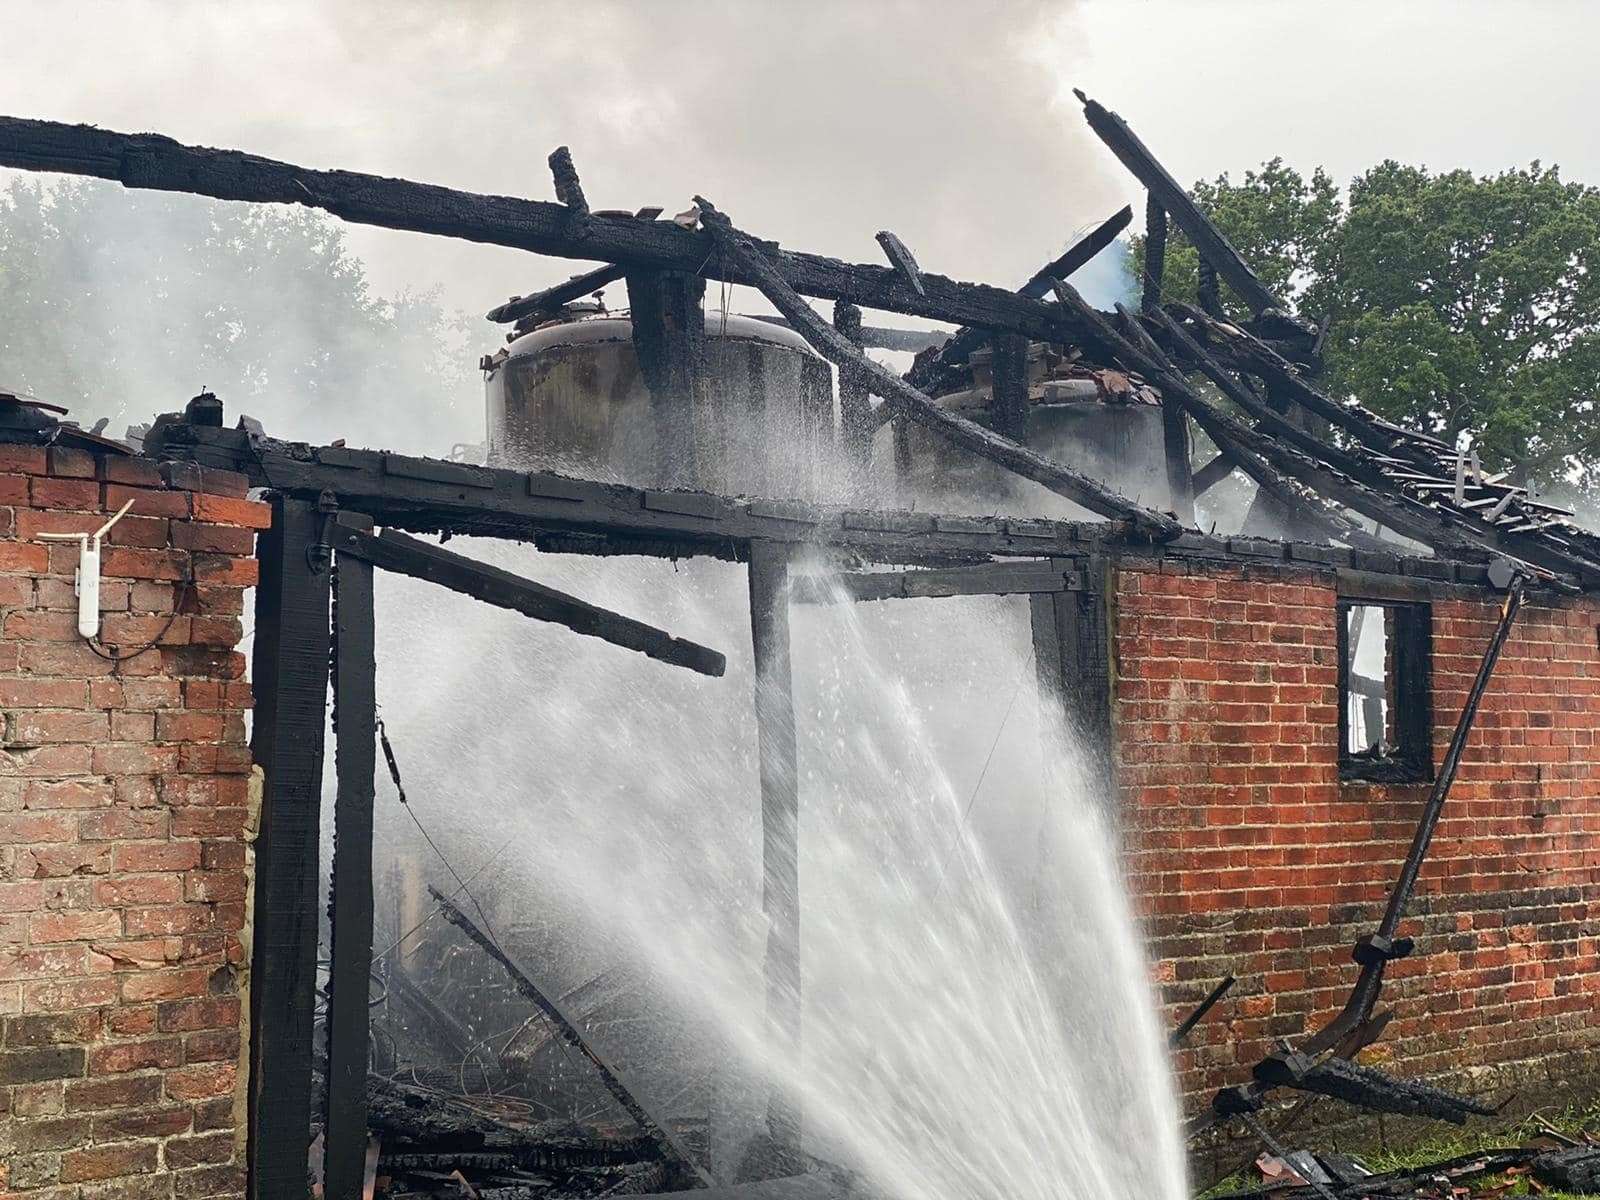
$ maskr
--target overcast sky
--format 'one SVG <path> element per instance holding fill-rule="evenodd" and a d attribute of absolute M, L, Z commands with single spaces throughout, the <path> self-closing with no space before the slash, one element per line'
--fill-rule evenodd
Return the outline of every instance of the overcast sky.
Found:
<path fill-rule="evenodd" d="M 1600 7 L 1580 0 L 1076 0 L 874 2 L 870 0 L 676 0 L 628 4 L 532 0 L 311 0 L 78 4 L 0 0 L 10 53 L 0 79 L 0 112 L 167 133 L 188 142 L 234 147 L 310 165 L 396 174 L 471 189 L 549 197 L 548 150 L 570 144 L 593 207 L 682 206 L 699 190 L 750 230 L 790 245 L 876 262 L 875 230 L 894 229 L 931 271 L 1015 284 L 1071 237 L 1138 195 L 1119 167 L 1088 133 L 1069 89 L 1078 85 L 1124 115 L 1183 181 L 1246 167 L 1276 153 L 1303 167 L 1325 163 L 1340 181 L 1383 157 L 1488 171 L 1538 158 L 1600 183 L 1593 115 L 1600 92 L 1590 60 L 1600 32 Z M 388 231 L 356 230 L 351 237 L 380 291 L 443 284 L 449 303 L 473 311 L 578 271 L 583 265 Z"/>

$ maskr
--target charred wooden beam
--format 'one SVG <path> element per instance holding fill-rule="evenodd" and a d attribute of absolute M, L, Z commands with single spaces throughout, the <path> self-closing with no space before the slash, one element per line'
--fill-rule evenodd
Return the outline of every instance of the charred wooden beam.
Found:
<path fill-rule="evenodd" d="M 1181 1044 L 1188 1035 L 1233 986 L 1236 982 L 1236 976 L 1228 974 L 1214 987 L 1174 1030 L 1169 1037 L 1169 1045 L 1175 1047 Z"/>
<path fill-rule="evenodd" d="M 905 562 L 997 556 L 1031 558 L 1052 554 L 1070 555 L 1132 536 L 1129 522 L 1074 522 L 828 507 L 787 500 L 723 497 L 701 492 L 644 489 L 541 472 L 522 472 L 343 447 L 314 447 L 251 437 L 246 431 L 200 427 L 162 419 L 145 439 L 148 453 L 243 472 L 255 485 L 313 501 L 326 490 L 337 496 L 341 506 L 370 514 L 379 525 L 417 532 L 438 532 L 528 540 L 550 538 L 560 552 L 580 552 L 584 537 L 598 550 L 679 558 L 697 554 L 742 561 L 752 540 L 833 547 L 878 561 Z"/>
<path fill-rule="evenodd" d="M 1146 240 L 1144 250 L 1141 309 L 1147 311 L 1160 305 L 1164 273 L 1168 226 L 1167 215 L 1152 192 L 1147 195 L 1146 216 Z"/>
<path fill-rule="evenodd" d="M 754 660 L 763 856 L 762 904 L 768 927 L 764 961 L 767 1033 L 779 1058 L 798 1063 L 801 1050 L 801 1007 L 798 765 L 792 679 L 789 610 L 789 549 L 776 543 L 754 542 L 750 549 L 748 575 Z M 798 1160 L 803 1119 L 798 1100 L 775 1082 L 769 1102 L 767 1125 L 772 1145 L 782 1158 Z"/>
<path fill-rule="evenodd" d="M 1032 299 L 1043 299 L 1050 294 L 1051 280 L 1068 278 L 1109 245 L 1132 222 L 1132 207 L 1126 206 L 1068 248 L 1063 254 L 1045 265 L 1018 289 L 1017 295 Z M 935 387 L 946 372 L 964 368 L 972 352 L 979 349 L 988 335 L 984 329 L 968 327 L 958 330 L 936 354 L 914 365 L 907 377 L 909 382 L 925 391 Z"/>
<path fill-rule="evenodd" d="M 1125 519 L 1149 537 L 1159 539 L 1174 537 L 1182 528 L 1172 517 L 1140 506 L 1090 478 L 1050 460 L 971 421 L 944 410 L 910 384 L 870 360 L 818 316 L 755 249 L 751 242 L 706 200 L 696 197 L 704 222 L 724 254 L 754 278 L 755 285 L 818 352 L 838 365 L 849 365 L 865 374 L 875 392 L 898 413 L 975 455 L 993 462 L 1105 516 Z"/>
<path fill-rule="evenodd" d="M 321 791 L 329 659 L 329 574 L 315 554 L 326 518 L 313 501 L 280 496 L 273 500 L 273 523 L 259 538 L 260 582 L 257 589 L 252 678 L 255 694 L 251 757 L 264 769 L 265 780 L 257 842 L 250 1007 L 249 1192 L 252 1200 L 288 1200 L 305 1195 L 312 1112 L 313 1003 L 316 990 Z"/>
<path fill-rule="evenodd" d="M 1197 264 L 1197 297 L 1201 308 L 1209 315 L 1217 319 L 1225 319 L 1226 315 L 1221 301 L 1218 275 L 1214 265 L 1202 257 Z"/>
<path fill-rule="evenodd" d="M 861 602 L 906 598 L 942 598 L 972 595 L 1013 595 L 1081 590 L 1085 585 L 1083 573 L 1065 560 L 1031 562 L 987 563 L 959 567 L 877 572 L 842 572 L 834 575 L 804 577 L 792 581 L 791 599 L 796 603 L 819 604 L 843 598 Z"/>
<path fill-rule="evenodd" d="M 890 263 L 910 287 L 920 295 L 926 295 L 926 290 L 919 265 L 911 252 L 897 236 L 890 231 L 884 230 L 876 233 L 876 239 Z"/>
<path fill-rule="evenodd" d="M 603 1085 L 643 1133 L 656 1147 L 662 1158 L 682 1172 L 689 1186 L 705 1186 L 711 1182 L 673 1135 L 672 1131 L 624 1081 L 617 1068 L 606 1062 L 556 1001 L 552 1000 L 509 956 L 490 933 L 482 929 L 445 894 L 430 886 L 430 892 L 445 917 L 506 971 L 520 994 L 530 1001 L 549 1021 L 554 1035 L 589 1061 Z"/>
<path fill-rule="evenodd" d="M 1257 315 L 1268 308 L 1284 308 L 1282 301 L 1267 288 L 1209 217 L 1205 215 L 1120 116 L 1075 89 L 1091 128 L 1140 182 L 1149 190 L 1153 202 L 1158 203 L 1194 244 L 1203 260 L 1210 262 Z"/>
<path fill-rule="evenodd" d="M 238 152 L 192 147 L 156 134 L 129 135 L 87 126 L 0 117 L 0 165 L 28 170 L 61 172 L 110 179 L 132 187 L 184 192 L 230 200 L 304 205 L 329 211 L 344 220 L 506 246 L 549 255 L 622 264 L 631 269 L 675 270 L 746 285 L 754 281 L 716 261 L 710 236 L 670 222 L 592 213 L 575 221 L 573 211 L 562 204 L 474 193 L 354 172 L 315 170 Z M 965 325 L 1014 330 L 1036 338 L 1065 336 L 1053 307 L 996 287 L 959 282 L 924 272 L 920 294 L 893 267 L 847 263 L 764 244 L 760 253 L 789 285 L 804 294 Z"/>
<path fill-rule="evenodd" d="M 1433 507 L 1414 499 L 1385 476 L 1368 458 L 1336 448 L 1298 428 L 1259 402 L 1162 309 L 1150 314 L 1183 353 L 1276 436 L 1259 438 L 1258 452 L 1289 474 L 1297 474 L 1323 494 L 1405 535 L 1445 553 L 1478 556 L 1502 554 L 1556 573 L 1571 574 L 1591 584 L 1600 582 L 1600 561 L 1590 558 L 1579 546 L 1502 529 L 1447 506 Z M 1281 378 L 1308 388 L 1292 373 Z M 1298 454 L 1278 442 L 1293 444 Z"/>
<path fill-rule="evenodd" d="M 711 676 L 721 676 L 727 666 L 723 655 L 707 647 L 675 637 L 658 628 L 586 602 L 574 596 L 386 528 L 377 537 L 343 525 L 332 532 L 334 549 L 376 566 L 446 587 L 498 607 L 510 609 L 646 655 L 655 659 Z"/>
<path fill-rule="evenodd" d="M 1030 404 L 1029 399 L 1028 363 L 1029 342 L 1024 336 L 1012 334 L 998 334 L 992 339 L 990 424 L 995 432 L 1012 441 L 1022 443 L 1026 440 Z"/>
<path fill-rule="evenodd" d="M 561 145 L 549 155 L 548 162 L 552 174 L 558 202 L 576 214 L 586 218 L 590 212 L 569 148 Z"/>
<path fill-rule="evenodd" d="M 1208 491 L 1232 473 L 1237 464 L 1230 453 L 1220 450 L 1217 454 L 1193 473 L 1194 492 L 1197 497 Z"/>
<path fill-rule="evenodd" d="M 704 379 L 705 351 L 704 278 L 680 272 L 646 272 L 627 275 L 633 341 L 642 376 L 649 391 L 653 413 L 652 425 L 657 439 L 655 462 L 665 484 L 676 487 L 696 486 L 701 474 L 695 434 L 695 414 Z"/>
<path fill-rule="evenodd" d="M 506 303 L 491 310 L 486 314 L 488 320 L 499 323 L 517 322 L 527 317 L 558 312 L 563 305 L 591 296 L 596 292 L 624 278 L 626 269 L 613 263 L 576 276 L 563 283 L 526 296 L 514 297 Z"/>
<path fill-rule="evenodd" d="M 1082 318 L 1092 323 L 1101 342 L 1112 347 L 1124 364 L 1140 371 L 1157 384 L 1163 395 L 1173 397 L 1199 419 L 1203 417 L 1223 430 L 1224 438 L 1324 496 L 1447 554 L 1485 556 L 1483 545 L 1457 533 L 1434 512 L 1405 497 L 1381 493 L 1312 458 L 1301 455 L 1221 412 L 1195 392 L 1183 375 L 1152 342 L 1145 349 L 1135 345 L 1081 299 L 1067 284 L 1059 292 L 1063 304 L 1075 309 Z"/>
<path fill-rule="evenodd" d="M 372 854 L 376 724 L 374 600 L 371 565 L 361 557 L 339 552 L 334 583 L 334 723 L 337 773 L 330 911 L 331 957 L 327 1017 L 327 1101 L 324 1146 L 324 1194 L 332 1199 L 361 1197 L 368 1143 L 366 1090 L 369 1058 L 369 1006 L 374 901 Z M 358 514 L 339 514 L 339 525 L 364 536 L 372 521 Z"/>

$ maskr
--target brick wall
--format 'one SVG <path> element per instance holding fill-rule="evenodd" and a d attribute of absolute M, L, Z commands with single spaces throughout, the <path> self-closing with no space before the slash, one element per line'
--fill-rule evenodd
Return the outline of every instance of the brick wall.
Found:
<path fill-rule="evenodd" d="M 1349 946 L 1374 926 L 1414 830 L 1428 787 L 1340 783 L 1337 762 L 1336 588 L 1332 576 L 1281 569 L 1123 564 L 1114 589 L 1116 755 L 1127 820 L 1132 881 L 1149 924 L 1156 966 L 1174 1021 L 1228 971 L 1240 981 L 1178 1055 L 1181 1085 L 1192 1105 L 1222 1084 L 1242 1082 L 1276 1037 L 1297 1035 L 1336 1012 L 1356 974 Z M 1523 609 L 1488 692 L 1402 933 L 1418 937 L 1418 952 L 1390 967 L 1384 998 L 1396 1018 L 1368 1059 L 1391 1059 L 1396 1073 L 1443 1078 L 1485 1091 L 1516 1085 L 1526 1095 L 1566 1085 L 1600 1091 L 1600 756 L 1594 737 L 1600 721 L 1600 602 L 1540 598 Z M 1433 601 L 1433 760 L 1439 763 L 1498 615 L 1498 597 L 1487 592 Z"/>
<path fill-rule="evenodd" d="M 255 582 L 254 531 L 269 519 L 266 506 L 246 500 L 244 477 L 184 465 L 0 444 L 0 1007 L 0 1191 L 66 1198 L 120 1196 L 195 1198 L 243 1193 L 242 1131 L 235 1112 L 249 859 L 245 836 L 253 789 L 243 724 L 250 694 L 238 645 L 244 589 Z M 108 662 L 77 636 L 73 579 L 77 545 L 36 541 L 39 532 L 91 530 L 130 497 L 135 503 L 103 547 L 102 638 L 131 657 Z"/>

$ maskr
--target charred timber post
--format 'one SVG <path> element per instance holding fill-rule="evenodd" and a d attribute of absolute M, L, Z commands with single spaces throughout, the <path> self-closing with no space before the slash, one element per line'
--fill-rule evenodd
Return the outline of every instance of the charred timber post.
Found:
<path fill-rule="evenodd" d="M 265 782 L 257 843 L 252 967 L 249 1108 L 249 1194 L 252 1200 L 305 1200 L 312 1111 L 312 1041 L 318 931 L 319 829 L 329 657 L 329 574 L 316 555 L 325 515 L 310 501 L 275 497 L 272 524 L 259 538 L 261 577 L 256 596 L 256 629 L 252 674 L 256 696 L 251 756 L 264 769 Z"/>
<path fill-rule="evenodd" d="M 1147 195 L 1146 216 L 1146 240 L 1144 250 L 1141 310 L 1148 311 L 1160 304 L 1163 283 L 1168 227 L 1167 215 L 1153 193 Z"/>
<path fill-rule="evenodd" d="M 1213 222 L 1205 215 L 1120 116 L 1075 89 L 1091 128 L 1113 153 L 1149 191 L 1153 202 L 1158 203 L 1196 246 L 1202 259 L 1210 262 L 1257 315 L 1268 308 L 1283 308 L 1282 302 L 1266 287 Z"/>
<path fill-rule="evenodd" d="M 1067 729 L 1063 732 L 1092 755 L 1091 773 L 1097 785 L 1108 789 L 1113 781 L 1110 755 L 1112 683 L 1111 631 L 1107 603 L 1110 587 L 1110 565 L 1104 558 L 1090 557 L 1083 565 L 1083 587 L 1073 590 L 1034 593 L 1029 597 L 1032 642 L 1040 696 L 1052 698 L 1058 705 Z M 1051 565 L 1064 571 L 1072 569 L 1071 561 L 1055 559 Z"/>
<path fill-rule="evenodd" d="M 1172 517 L 1140 506 L 1090 478 L 1050 460 L 971 421 L 944 410 L 916 388 L 869 359 L 828 324 L 784 281 L 766 258 L 708 200 L 696 196 L 704 223 L 719 247 L 818 352 L 836 364 L 862 370 L 874 390 L 895 413 L 920 424 L 959 447 L 1039 483 L 1101 515 L 1128 520 L 1135 532 L 1157 540 L 1169 540 L 1182 532 L 1182 526 Z"/>
<path fill-rule="evenodd" d="M 372 856 L 376 721 L 373 568 L 368 562 L 341 552 L 336 559 L 335 594 L 334 715 L 337 773 L 330 915 L 331 938 L 328 1016 L 328 1086 L 324 1160 L 325 1196 L 330 1200 L 360 1200 L 368 1142 L 366 1094 L 369 1050 L 369 982 L 372 963 L 373 892 Z M 360 532 L 371 529 L 371 518 L 341 512 L 338 522 Z"/>
<path fill-rule="evenodd" d="M 926 287 L 923 281 L 921 269 L 910 249 L 891 231 L 884 230 L 877 233 L 876 239 L 890 263 L 912 289 L 919 295 L 926 295 Z"/>
<path fill-rule="evenodd" d="M 870 388 L 863 374 L 852 366 L 840 365 L 838 369 L 841 439 L 849 462 L 859 481 L 864 481 L 871 464 L 872 440 L 877 424 L 870 404 Z M 862 314 L 859 306 L 843 301 L 835 302 L 833 313 L 834 328 L 853 345 L 859 348 L 864 344 Z"/>
<path fill-rule="evenodd" d="M 990 411 L 992 429 L 1003 437 L 1019 443 L 1025 443 L 1029 410 L 1028 374 L 1028 339 L 1020 335 L 1001 333 L 991 339 L 992 390 Z"/>
<path fill-rule="evenodd" d="M 704 278 L 679 272 L 646 272 L 627 275 L 633 341 L 643 379 L 650 393 L 656 442 L 656 464 L 664 487 L 696 487 L 701 484 L 694 424 L 700 390 L 704 385 L 705 351 Z"/>
<path fill-rule="evenodd" d="M 771 542 L 753 541 L 750 546 L 748 571 L 754 664 L 763 843 L 763 908 L 768 924 L 765 963 L 767 1033 L 772 1054 L 781 1059 L 798 1059 L 801 1046 L 800 904 L 798 862 L 799 811 L 796 730 L 793 699 L 789 615 L 789 549 Z M 786 1157 L 799 1155 L 802 1117 L 796 1098 L 780 1091 L 775 1083 L 768 1110 L 768 1131 L 775 1148 Z"/>
<path fill-rule="evenodd" d="M 592 213 L 575 232 L 573 210 L 559 203 L 477 193 L 348 171 L 321 171 L 243 153 L 188 146 L 156 134 L 131 135 L 80 125 L 0 117 L 0 165 L 26 170 L 62 172 L 114 180 L 130 187 L 182 192 L 236 201 L 295 204 L 322 209 L 348 221 L 501 245 L 547 255 L 623 264 L 630 270 L 673 270 L 751 285 L 755 280 L 714 260 L 708 237 L 667 221 Z M 804 294 L 970 326 L 1014 330 L 1038 338 L 1069 338 L 1052 306 L 1003 289 L 921 273 L 924 292 L 915 291 L 893 267 L 852 263 L 768 246 L 773 268 L 792 287 Z"/>
<path fill-rule="evenodd" d="M 569 148 L 561 145 L 549 155 L 548 164 L 551 170 L 558 201 L 577 216 L 587 218 L 590 212 Z"/>

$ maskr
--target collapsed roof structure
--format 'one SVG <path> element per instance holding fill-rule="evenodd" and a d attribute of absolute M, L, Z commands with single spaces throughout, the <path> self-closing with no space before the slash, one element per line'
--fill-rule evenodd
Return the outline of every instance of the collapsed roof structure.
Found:
<path fill-rule="evenodd" d="M 315 950 L 314 901 L 282 846 L 305 852 L 304 802 L 319 780 L 330 557 L 359 566 L 341 585 L 337 620 L 340 814 L 358 833 L 371 802 L 372 746 L 344 748 L 372 722 L 370 568 L 404 571 L 705 673 L 721 673 L 718 653 L 408 538 L 398 530 L 509 537 L 561 552 L 719 557 L 749 563 L 758 674 L 761 741 L 763 815 L 772 827 L 792 829 L 797 810 L 787 637 L 788 559 L 800 547 L 913 569 L 845 577 L 856 597 L 1025 593 L 1035 616 L 1035 649 L 1084 729 L 1107 727 L 1106 602 L 1090 566 L 1129 553 L 1160 559 L 1302 564 L 1428 584 L 1492 586 L 1508 593 L 1379 927 L 1355 946 L 1361 976 L 1344 1011 L 1298 1045 L 1263 1060 L 1250 1083 L 1225 1090 L 1199 1124 L 1255 1113 L 1275 1086 L 1338 1095 L 1381 1109 L 1463 1117 L 1472 1103 L 1422 1085 L 1403 1087 L 1350 1061 L 1385 1025 L 1375 1008 L 1386 965 L 1412 948 L 1397 933 L 1495 663 L 1527 591 L 1600 591 L 1600 539 L 1504 476 L 1487 476 L 1472 455 L 1317 388 L 1327 325 L 1295 319 L 1119 116 L 1080 94 L 1090 127 L 1148 191 L 1142 304 L 1098 312 L 1069 278 L 1131 223 L 1124 209 L 1013 290 L 931 274 L 892 232 L 877 234 L 888 265 L 839 262 L 759 239 L 704 197 L 680 218 L 590 210 L 569 152 L 551 155 L 557 203 L 487 195 L 182 145 L 163 136 L 0 118 L 0 165 L 95 176 L 135 187 L 318 208 L 350 221 L 447 236 L 604 264 L 561 285 L 499 305 L 489 318 L 525 330 L 606 284 L 626 279 L 633 310 L 633 341 L 664 431 L 682 429 L 705 369 L 701 300 L 706 279 L 751 285 L 839 375 L 838 437 L 846 453 L 865 458 L 880 427 L 912 425 L 1089 510 L 1099 521 L 887 512 L 779 497 L 728 497 L 700 489 L 692 469 L 668 487 L 638 487 L 565 475 L 274 440 L 249 429 L 225 429 L 206 406 L 157 422 L 144 453 L 238 471 L 277 496 L 276 526 L 264 546 L 257 747 L 267 769 L 270 804 L 256 919 L 299 957 Z M 1025 441 L 1030 341 L 1053 346 L 1102 382 L 1109 372 L 1160 406 L 1171 511 L 1139 503 L 1076 464 L 1052 459 Z M 289 1187 L 305 1158 L 293 1152 L 311 1106 L 310 1009 L 280 965 L 261 958 L 254 995 L 254 1187 L 261 1196 Z M 335 940 L 335 1003 L 330 1025 L 329 1188 L 347 1188 L 365 1153 L 365 1003 L 339 999 L 337 978 L 359 989 L 370 965 L 371 867 L 342 843 L 336 867 L 335 932 L 366 921 L 366 938 Z M 767 845 L 770 997 L 779 1030 L 798 1034 L 798 935 L 792 838 Z M 1237 471 L 1277 510 L 1282 539 L 1216 536 L 1195 528 L 1194 496 Z M 1201 253 L 1200 305 L 1162 302 L 1162 268 L 1170 221 Z M 939 396 L 973 384 L 974 352 L 988 352 L 989 404 L 979 420 L 938 403 Z M 863 325 L 863 307 L 956 325 L 946 339 Z M 924 347 L 903 377 L 864 354 L 871 346 Z M 1191 426 L 1218 448 L 1216 460 L 1191 469 Z M 798 1115 L 774 1112 L 774 1138 L 797 1140 Z M 1220 299 L 1223 282 L 1251 315 L 1232 319 Z M 695 450 L 686 440 L 662 453 L 692 465 Z M 831 324 L 809 299 L 835 301 Z"/>

